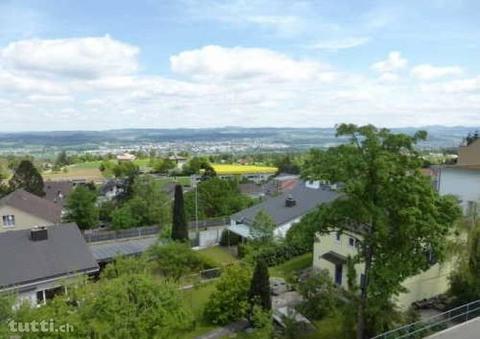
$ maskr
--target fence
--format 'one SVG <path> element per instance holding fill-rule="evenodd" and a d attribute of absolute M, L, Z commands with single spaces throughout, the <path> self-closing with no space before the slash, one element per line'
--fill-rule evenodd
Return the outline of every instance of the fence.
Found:
<path fill-rule="evenodd" d="M 83 231 L 83 235 L 87 243 L 88 242 L 95 242 L 112 240 L 128 238 L 145 236 L 157 234 L 161 231 L 159 226 L 146 226 L 144 227 L 133 228 L 121 230 L 109 230 L 99 229 L 87 230 Z M 230 219 L 227 217 L 225 218 L 218 218 L 202 220 L 198 220 L 198 225 L 199 229 L 210 227 L 221 226 L 226 225 L 230 223 Z M 192 220 L 189 224 L 190 231 L 195 230 L 196 226 L 196 222 Z"/>
<path fill-rule="evenodd" d="M 99 229 L 91 230 L 86 230 L 82 233 L 86 242 L 96 242 L 103 241 L 120 239 L 145 236 L 157 234 L 161 231 L 159 226 L 145 226 L 147 227 L 142 227 L 126 229 L 122 230 L 114 230 L 108 231 Z"/>
<path fill-rule="evenodd" d="M 219 218 L 215 218 L 203 220 L 199 220 L 198 223 L 198 227 L 201 228 L 218 226 L 222 226 L 230 224 L 230 218 L 226 217 L 223 217 Z M 192 221 L 188 223 L 190 229 L 191 228 L 195 228 L 196 226 L 196 221 Z"/>
<path fill-rule="evenodd" d="M 404 338 L 413 339 L 422 338 L 426 336 L 464 322 L 477 317 L 480 316 L 480 299 L 467 304 L 454 308 L 430 318 L 412 323 L 384 333 L 374 337 L 371 339 L 397 339 Z"/>

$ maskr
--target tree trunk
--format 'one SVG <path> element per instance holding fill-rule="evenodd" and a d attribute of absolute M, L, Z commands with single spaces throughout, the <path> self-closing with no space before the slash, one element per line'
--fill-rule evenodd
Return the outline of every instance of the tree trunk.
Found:
<path fill-rule="evenodd" d="M 365 250 L 365 264 L 364 279 L 363 286 L 361 286 L 361 292 L 360 299 L 358 307 L 357 320 L 357 324 L 356 339 L 366 339 L 366 331 L 365 316 L 367 305 L 367 294 L 371 264 L 372 262 L 372 252 L 371 248 L 367 244 L 367 248 Z"/>

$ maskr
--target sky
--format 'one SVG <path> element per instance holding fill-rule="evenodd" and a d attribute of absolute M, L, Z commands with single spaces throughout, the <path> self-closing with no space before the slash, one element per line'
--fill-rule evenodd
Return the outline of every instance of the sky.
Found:
<path fill-rule="evenodd" d="M 106 0 L 0 1 L 0 131 L 94 130 L 124 128 L 198 128 L 232 126 L 255 127 L 331 127 L 338 123 L 347 122 L 392 127 L 437 125 L 458 126 L 478 126 L 480 118 L 480 1 L 444 0 L 383 1 L 343 0 L 224 0 L 138 0 L 134 1 Z"/>

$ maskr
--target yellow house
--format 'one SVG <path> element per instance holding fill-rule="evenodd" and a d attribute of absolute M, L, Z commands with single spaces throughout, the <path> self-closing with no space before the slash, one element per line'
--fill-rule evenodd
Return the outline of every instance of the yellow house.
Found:
<path fill-rule="evenodd" d="M 347 288 L 347 257 L 353 257 L 357 254 L 358 242 L 362 239 L 361 235 L 348 231 L 338 232 L 334 231 L 326 234 L 317 234 L 314 246 L 314 251 L 313 268 L 317 270 L 327 270 L 334 281 L 337 285 Z M 402 309 L 407 309 L 413 302 L 433 297 L 446 292 L 449 286 L 448 276 L 453 268 L 453 262 L 449 261 L 441 264 L 437 263 L 432 266 L 427 270 L 415 276 L 409 278 L 404 281 L 402 285 L 407 289 L 407 293 L 403 293 L 396 297 L 397 305 Z M 362 286 L 364 267 L 364 263 L 354 265 L 357 273 L 358 285 Z"/>
<path fill-rule="evenodd" d="M 59 223 L 61 219 L 62 210 L 61 206 L 52 202 L 32 194 L 22 189 L 19 189 L 0 199 L 0 232 L 25 229 L 29 229 L 35 226 L 46 226 Z"/>
<path fill-rule="evenodd" d="M 457 165 L 462 166 L 480 166 L 480 139 L 477 139 L 467 145 L 460 146 L 458 150 L 458 154 Z"/>

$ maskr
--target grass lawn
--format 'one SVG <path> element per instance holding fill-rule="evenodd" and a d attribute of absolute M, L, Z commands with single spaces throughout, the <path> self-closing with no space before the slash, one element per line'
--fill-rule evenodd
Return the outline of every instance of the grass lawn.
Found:
<path fill-rule="evenodd" d="M 175 178 L 175 182 L 177 182 L 182 185 L 185 186 L 190 186 L 191 184 L 191 178 L 188 176 L 176 176 Z"/>
<path fill-rule="evenodd" d="M 307 335 L 301 337 L 304 339 L 320 339 L 343 338 L 342 327 L 342 322 L 341 318 L 337 315 L 332 315 L 321 320 L 313 322 L 316 328 L 316 331 Z"/>
<path fill-rule="evenodd" d="M 187 307 L 192 311 L 195 317 L 196 321 L 196 325 L 195 329 L 190 332 L 181 337 L 185 339 L 195 338 L 195 337 L 206 333 L 216 328 L 217 326 L 206 323 L 203 319 L 203 310 L 210 296 L 215 290 L 215 283 L 211 282 L 191 289 L 182 291 L 184 295 L 184 302 Z"/>
<path fill-rule="evenodd" d="M 42 173 L 44 180 L 48 180 L 57 181 L 65 180 L 84 179 L 88 181 L 92 181 L 101 180 L 105 178 L 98 168 L 92 167 L 88 168 L 84 167 L 72 167 L 76 165 L 72 165 L 67 168 L 67 172 L 60 171 L 58 172 L 46 172 Z"/>
<path fill-rule="evenodd" d="M 228 250 L 228 249 L 218 246 L 214 246 L 216 247 L 212 247 L 204 249 L 198 251 L 199 253 L 207 258 L 213 262 L 211 263 L 215 263 L 215 266 L 224 266 L 236 262 L 238 259 L 231 254 Z"/>
<path fill-rule="evenodd" d="M 293 258 L 279 265 L 275 266 L 269 268 L 269 272 L 270 276 L 275 277 L 281 277 L 287 280 L 291 280 L 297 271 L 307 268 L 311 266 L 313 261 L 313 253 L 306 253 L 306 254 L 299 256 Z"/>

